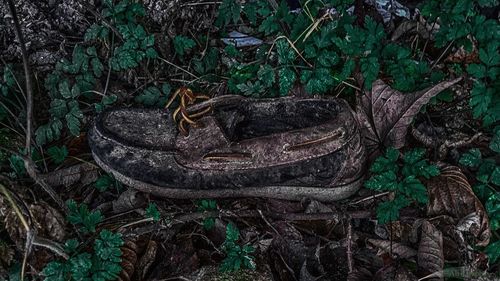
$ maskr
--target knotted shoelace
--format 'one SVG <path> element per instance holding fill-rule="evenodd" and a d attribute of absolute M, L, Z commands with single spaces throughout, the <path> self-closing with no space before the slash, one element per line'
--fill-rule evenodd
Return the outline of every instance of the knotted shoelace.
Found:
<path fill-rule="evenodd" d="M 174 122 L 178 123 L 178 128 L 181 134 L 185 136 L 189 135 L 189 126 L 198 127 L 200 126 L 199 119 L 204 115 L 212 110 L 211 106 L 193 113 L 188 113 L 187 107 L 196 103 L 197 101 L 208 100 L 211 98 L 206 95 L 196 94 L 190 89 L 185 87 L 181 87 L 171 96 L 166 105 L 165 108 L 169 108 L 175 99 L 179 97 L 180 101 L 178 107 L 174 111 L 172 115 Z"/>

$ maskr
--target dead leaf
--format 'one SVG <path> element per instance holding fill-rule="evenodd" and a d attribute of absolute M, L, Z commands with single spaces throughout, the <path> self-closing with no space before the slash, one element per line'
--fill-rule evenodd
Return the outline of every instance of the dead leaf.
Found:
<path fill-rule="evenodd" d="M 423 276 L 442 271 L 444 267 L 443 240 L 442 233 L 434 225 L 427 221 L 422 222 L 422 235 L 418 251 L 418 266 L 419 272 L 421 272 Z M 437 276 L 431 280 L 442 280 L 444 276 Z"/>
<path fill-rule="evenodd" d="M 128 281 L 132 280 L 132 277 L 134 273 L 137 260 L 137 246 L 134 240 L 126 240 L 123 246 L 120 248 L 122 253 L 121 258 L 121 262 L 120 264 L 122 269 L 117 280 L 120 281 Z"/>
<path fill-rule="evenodd" d="M 430 99 L 461 80 L 463 78 L 455 78 L 457 79 L 442 82 L 424 90 L 411 93 L 403 93 L 391 88 L 380 79 L 375 81 L 372 86 L 372 90 L 365 92 L 363 96 L 358 97 L 357 110 L 357 116 L 361 125 L 361 129 L 368 154 L 373 158 L 376 151 L 383 147 L 394 147 L 399 149 L 405 145 L 405 139 L 408 128 L 414 117 L 420 110 L 422 106 L 429 102 Z"/>
<path fill-rule="evenodd" d="M 418 279 L 407 269 L 399 264 L 392 263 L 385 266 L 377 271 L 373 279 L 373 280 L 378 281 L 417 281 Z"/>
<path fill-rule="evenodd" d="M 139 280 L 145 280 L 145 278 L 148 273 L 151 266 L 156 259 L 156 258 L 158 247 L 157 243 L 153 240 L 149 240 L 145 252 L 141 257 L 136 268 L 138 269 L 137 275 L 139 276 Z"/>
<path fill-rule="evenodd" d="M 371 239 L 366 240 L 380 250 L 386 253 L 391 253 L 401 258 L 406 259 L 413 257 L 417 255 L 417 251 L 412 248 L 401 243 L 396 243 L 392 241 L 389 240 Z"/>
<path fill-rule="evenodd" d="M 372 280 L 372 273 L 368 270 L 364 268 L 360 268 L 362 269 L 356 269 L 349 273 L 347 277 L 347 281 L 357 281 Z"/>
<path fill-rule="evenodd" d="M 120 194 L 118 198 L 112 202 L 113 209 L 113 213 L 117 214 L 129 211 L 135 209 L 139 208 L 146 205 L 146 198 L 144 194 L 135 189 L 129 188 Z"/>
<path fill-rule="evenodd" d="M 86 185 L 96 181 L 99 175 L 98 172 L 98 167 L 90 163 L 85 163 L 72 166 L 46 174 L 42 175 L 43 180 L 50 186 L 63 186 L 68 187 L 80 181 L 83 185 Z"/>
<path fill-rule="evenodd" d="M 464 221 L 462 227 L 466 227 L 469 231 L 476 239 L 476 245 L 480 246 L 484 246 L 488 245 L 491 235 L 488 216 L 482 204 L 475 195 L 465 176 L 458 167 L 450 166 L 443 168 L 440 175 L 431 179 L 426 181 L 429 197 L 429 202 L 427 206 L 427 216 L 432 217 L 446 215 L 455 219 L 455 221 L 461 221 L 468 216 L 474 213 L 475 215 L 469 218 L 476 216 L 476 222 L 469 220 Z"/>

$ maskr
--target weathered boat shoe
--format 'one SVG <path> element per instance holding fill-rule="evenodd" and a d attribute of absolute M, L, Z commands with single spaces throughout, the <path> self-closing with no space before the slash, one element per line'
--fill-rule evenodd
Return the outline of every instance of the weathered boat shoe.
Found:
<path fill-rule="evenodd" d="M 297 98 L 253 99 L 236 96 L 222 96 L 193 105 L 186 110 L 178 110 L 175 114 L 186 117 L 181 123 L 182 134 L 170 110 L 127 108 L 111 109 L 98 116 L 89 134 L 89 141 L 94 158 L 98 165 L 125 184 L 140 190 L 160 196 L 174 198 L 261 197 L 267 197 L 292 200 L 300 200 L 307 197 L 323 201 L 332 201 L 346 198 L 355 193 L 361 185 L 365 155 L 360 136 L 357 122 L 348 104 L 343 100 L 332 98 Z M 195 121 L 187 117 L 188 112 L 199 112 L 206 113 Z"/>

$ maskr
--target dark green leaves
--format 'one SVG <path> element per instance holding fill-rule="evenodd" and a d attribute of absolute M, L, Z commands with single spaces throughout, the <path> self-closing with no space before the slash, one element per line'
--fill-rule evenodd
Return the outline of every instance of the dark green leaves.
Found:
<path fill-rule="evenodd" d="M 155 203 L 149 203 L 148 207 L 146 209 L 146 213 L 145 211 L 146 217 L 151 218 L 155 221 L 159 221 L 161 217 L 160 213 Z"/>
<path fill-rule="evenodd" d="M 224 27 L 228 25 L 231 21 L 235 24 L 237 24 L 237 23 L 240 18 L 241 9 L 241 5 L 239 0 L 223 0 L 221 5 L 219 7 L 218 14 L 217 18 L 215 22 L 215 25 L 219 27 Z"/>
<path fill-rule="evenodd" d="M 67 200 L 67 206 L 69 210 L 68 221 L 74 225 L 81 226 L 84 232 L 95 232 L 97 224 L 101 222 L 103 218 L 100 211 L 89 211 L 87 205 L 83 204 L 79 205 L 73 200 Z"/>
<path fill-rule="evenodd" d="M 420 204 L 424 204 L 428 202 L 427 190 L 418 177 L 430 178 L 439 174 L 438 168 L 434 165 L 430 165 L 424 158 L 425 150 L 417 148 L 406 152 L 402 158 L 402 165 L 398 164 L 399 155 L 399 151 L 389 147 L 384 155 L 377 158 L 370 168 L 372 175 L 365 183 L 365 187 L 378 191 L 389 191 L 394 192 L 395 198 L 391 201 L 381 203 L 377 209 L 377 216 L 380 223 L 386 223 L 398 219 L 400 209 L 409 205 L 414 201 Z"/>
<path fill-rule="evenodd" d="M 463 154 L 459 162 L 463 165 L 469 167 L 477 167 L 482 163 L 482 159 L 481 152 L 476 148 L 472 149 L 470 149 L 467 153 Z"/>
<path fill-rule="evenodd" d="M 120 246 L 122 246 L 124 242 L 123 241 L 120 233 L 114 233 L 106 229 L 101 231 L 99 237 L 95 242 L 94 248 L 96 256 L 103 261 L 108 261 L 112 262 L 117 263 L 121 262 L 121 253 Z"/>
<path fill-rule="evenodd" d="M 222 247 L 226 254 L 226 258 L 222 262 L 220 270 L 224 272 L 229 271 L 236 271 L 243 268 L 255 269 L 254 257 L 250 255 L 254 252 L 254 248 L 248 245 L 241 246 L 236 243 L 239 239 L 239 230 L 233 223 L 229 223 L 226 228 L 226 239 Z"/>
<path fill-rule="evenodd" d="M 61 164 L 65 160 L 68 155 L 68 151 L 66 147 L 66 146 L 59 147 L 55 146 L 53 146 L 47 149 L 47 153 L 52 160 L 55 164 Z"/>
<path fill-rule="evenodd" d="M 176 54 L 182 56 L 191 49 L 196 46 L 196 42 L 190 38 L 181 35 L 177 35 L 173 40 L 174 47 Z"/>
<path fill-rule="evenodd" d="M 279 83 L 280 95 L 282 96 L 286 96 L 291 89 L 297 77 L 296 76 L 295 72 L 290 68 L 286 67 L 279 70 L 278 74 L 279 78 Z"/>
<path fill-rule="evenodd" d="M 165 105 L 167 98 L 171 91 L 171 86 L 166 83 L 162 85 L 161 90 L 155 86 L 151 86 L 147 88 L 139 95 L 135 97 L 135 101 L 138 103 L 142 104 L 149 107 L 154 106 L 160 107 Z"/>

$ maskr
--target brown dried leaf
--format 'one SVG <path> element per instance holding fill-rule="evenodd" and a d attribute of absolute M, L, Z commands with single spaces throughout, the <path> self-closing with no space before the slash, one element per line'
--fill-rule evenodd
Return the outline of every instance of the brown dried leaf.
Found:
<path fill-rule="evenodd" d="M 392 241 L 388 240 L 372 239 L 368 239 L 367 241 L 384 252 L 388 253 L 392 253 L 392 254 L 404 259 L 407 259 L 413 257 L 417 255 L 417 251 L 412 248 L 401 243 L 396 243 Z"/>
<path fill-rule="evenodd" d="M 94 165 L 90 163 L 83 163 L 59 170 L 42 175 L 42 177 L 45 181 L 45 182 L 51 186 L 63 186 L 68 187 L 80 181 L 83 185 L 86 185 L 96 181 L 99 175 L 98 172 L 98 168 Z"/>
<path fill-rule="evenodd" d="M 121 266 L 122 270 L 119 275 L 118 280 L 121 281 L 128 281 L 132 280 L 132 277 L 134 273 L 137 260 L 137 246 L 133 240 L 126 240 L 124 244 L 120 249 L 122 253 L 121 258 Z"/>
<path fill-rule="evenodd" d="M 452 217 L 457 221 L 461 221 L 468 216 L 474 213 L 476 214 L 476 223 L 472 220 L 466 220 L 470 232 L 476 239 L 476 245 L 481 246 L 486 246 L 489 242 L 491 235 L 488 216 L 482 204 L 475 195 L 465 176 L 458 167 L 450 166 L 443 168 L 439 176 L 435 177 L 430 180 L 426 181 L 429 197 L 429 202 L 427 206 L 427 216 L 432 217 L 446 215 Z"/>
<path fill-rule="evenodd" d="M 422 237 L 419 245 L 418 254 L 418 267 L 419 271 L 425 276 L 433 273 L 442 271 L 444 266 L 443 239 L 442 233 L 432 224 L 428 221 L 424 221 L 422 225 Z M 437 276 L 431 280 L 442 280 L 442 276 Z"/>
<path fill-rule="evenodd" d="M 417 281 L 418 279 L 407 269 L 399 264 L 391 263 L 378 270 L 375 275 L 373 279 L 375 281 Z"/>
<path fill-rule="evenodd" d="M 137 273 L 139 280 L 145 280 L 145 277 L 148 273 L 151 266 L 154 262 L 156 260 L 157 250 L 158 252 L 158 247 L 157 243 L 153 240 L 149 240 L 146 249 L 145 253 L 143 254 L 139 260 L 137 267 L 136 267 L 138 272 Z"/>
<path fill-rule="evenodd" d="M 358 98 L 357 111 L 358 119 L 361 125 L 365 141 L 365 145 L 369 154 L 373 157 L 373 153 L 383 147 L 390 147 L 400 148 L 404 146 L 407 130 L 414 117 L 420 110 L 422 106 L 429 102 L 431 98 L 461 80 L 461 77 L 453 80 L 441 82 L 429 88 L 412 93 L 402 93 L 390 87 L 380 79 L 375 81 L 372 86 L 372 90 L 365 92 L 362 96 Z"/>

